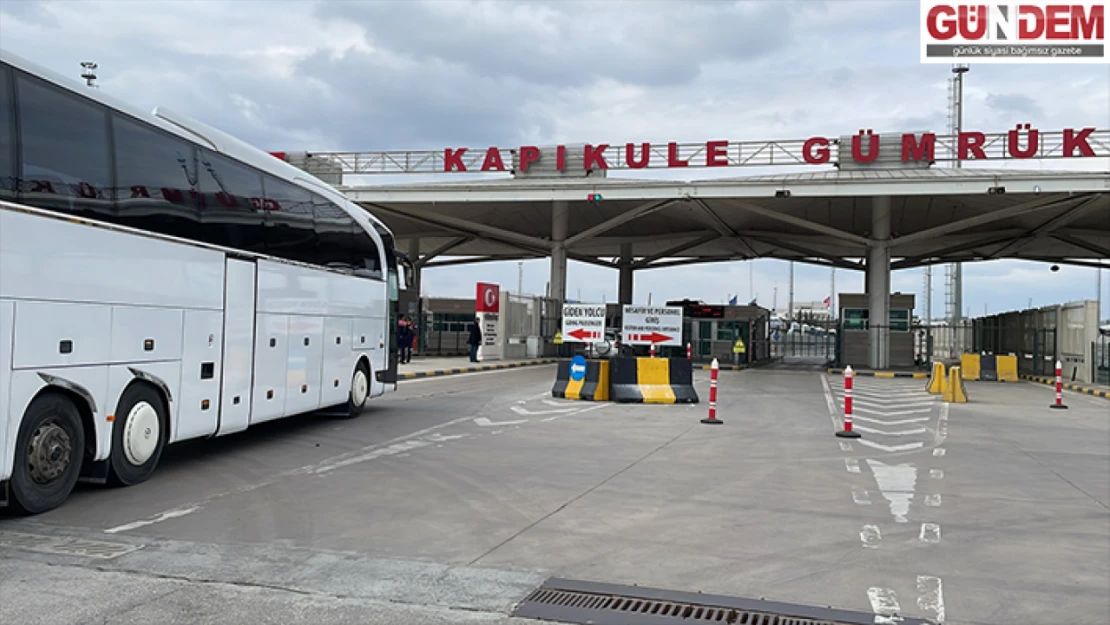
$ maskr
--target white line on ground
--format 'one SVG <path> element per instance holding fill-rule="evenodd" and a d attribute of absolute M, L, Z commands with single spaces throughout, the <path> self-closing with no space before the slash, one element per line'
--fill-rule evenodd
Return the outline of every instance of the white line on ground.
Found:
<path fill-rule="evenodd" d="M 612 404 L 604 403 L 592 405 L 566 414 L 562 414 L 542 419 L 541 422 L 549 422 L 566 417 L 575 416 L 595 410 L 607 407 Z"/>
<path fill-rule="evenodd" d="M 472 417 L 461 417 L 386 441 L 325 459 L 316 463 L 281 472 L 261 481 L 230 490 L 217 493 L 173 509 L 157 514 L 145 520 L 126 524 L 105 530 L 109 533 L 122 532 L 194 513 L 213 501 L 230 496 L 247 493 L 295 476 L 317 473 L 324 473 L 335 469 L 370 460 L 380 457 L 379 451 L 389 450 L 393 453 L 400 453 L 404 449 L 395 449 L 394 445 L 422 437 L 445 428 L 469 421 Z"/>
<path fill-rule="evenodd" d="M 926 613 L 932 613 L 934 622 L 943 624 L 946 618 L 941 577 L 917 576 L 917 585 L 919 596 L 917 602 L 919 610 Z"/>
<path fill-rule="evenodd" d="M 893 420 L 887 420 L 877 419 L 869 417 L 865 417 L 859 414 L 853 414 L 853 419 L 856 421 L 861 421 L 891 426 L 896 425 L 903 425 L 907 424 L 925 422 L 929 420 L 929 417 L 922 417 L 909 419 Z M 896 414 L 894 413 L 871 413 L 874 414 Z"/>
<path fill-rule="evenodd" d="M 920 434 L 927 432 L 926 428 L 914 428 L 906 430 L 890 431 L 882 430 L 865 426 L 855 426 L 854 429 L 862 432 L 887 436 L 903 436 Z"/>
<path fill-rule="evenodd" d="M 876 616 L 874 622 L 878 625 L 892 625 L 904 621 L 901 617 L 897 616 L 900 611 L 900 606 L 898 602 L 897 595 L 892 589 L 879 587 L 872 587 L 868 589 L 868 596 L 873 612 Z"/>
<path fill-rule="evenodd" d="M 861 473 L 860 467 L 857 459 L 853 458 L 846 458 L 845 461 L 846 470 L 850 473 Z"/>
<path fill-rule="evenodd" d="M 519 424 L 528 423 L 527 419 L 520 420 L 504 421 L 494 422 L 485 417 L 478 417 L 471 420 L 476 424 L 482 427 L 501 426 L 515 425 Z M 547 414 L 554 411 L 546 411 L 538 414 Z"/>
<path fill-rule="evenodd" d="M 892 411 L 872 409 L 862 406 L 854 406 L 853 415 L 859 417 L 854 413 L 865 413 L 882 416 L 901 416 L 923 414 L 927 415 L 932 412 L 932 407 L 919 410 L 904 410 Z M 912 419 L 897 421 L 900 422 L 915 422 L 926 421 L 930 417 L 919 417 Z"/>
<path fill-rule="evenodd" d="M 941 494 L 930 494 L 926 496 L 924 502 L 926 506 L 931 507 L 940 507 L 942 504 L 942 498 Z"/>
<path fill-rule="evenodd" d="M 876 549 L 880 547 L 881 535 L 878 526 L 872 525 L 864 525 L 859 534 L 863 548 Z"/>
<path fill-rule="evenodd" d="M 854 449 L 851 444 L 845 441 L 839 441 L 839 445 L 842 451 L 850 452 Z"/>
<path fill-rule="evenodd" d="M 944 471 L 940 469 L 930 469 L 930 478 L 935 479 L 944 479 Z"/>
<path fill-rule="evenodd" d="M 824 375 L 820 375 L 821 381 L 829 415 L 833 425 L 834 432 L 839 430 L 840 425 L 839 420 L 839 412 L 829 384 L 828 377 Z"/>
<path fill-rule="evenodd" d="M 939 543 L 941 539 L 941 529 L 939 525 L 934 523 L 922 523 L 919 536 L 920 541 L 928 543 Z"/>
<path fill-rule="evenodd" d="M 935 457 L 941 457 L 945 456 L 946 452 L 946 448 L 939 447 L 934 449 L 932 455 Z"/>
<path fill-rule="evenodd" d="M 855 503 L 859 505 L 870 505 L 871 501 L 869 495 L 869 494 L 866 490 L 857 488 L 853 488 L 852 496 Z"/>
<path fill-rule="evenodd" d="M 857 440 L 859 443 L 869 447 L 890 453 L 909 451 L 923 447 L 924 443 L 920 441 L 906 444 L 889 446 L 885 445 L 861 438 Z M 862 428 L 856 427 L 857 430 Z"/>
<path fill-rule="evenodd" d="M 193 507 L 182 508 L 166 511 L 158 514 L 145 520 L 136 521 L 104 530 L 107 533 L 112 534 L 120 532 L 133 530 L 142 527 L 171 519 L 185 516 L 194 512 L 199 509 L 199 506 L 191 506 Z"/>
<path fill-rule="evenodd" d="M 540 410 L 535 411 L 524 408 L 518 405 L 514 405 L 509 408 L 514 412 L 520 415 L 532 416 L 570 412 L 576 409 L 576 407 Z"/>

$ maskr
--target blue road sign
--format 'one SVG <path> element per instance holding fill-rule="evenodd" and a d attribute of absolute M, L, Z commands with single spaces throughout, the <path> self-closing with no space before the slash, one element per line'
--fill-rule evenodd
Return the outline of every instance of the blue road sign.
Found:
<path fill-rule="evenodd" d="M 581 381 L 585 377 L 587 369 L 586 359 L 581 355 L 576 355 L 572 360 L 570 366 L 570 376 L 573 381 Z"/>

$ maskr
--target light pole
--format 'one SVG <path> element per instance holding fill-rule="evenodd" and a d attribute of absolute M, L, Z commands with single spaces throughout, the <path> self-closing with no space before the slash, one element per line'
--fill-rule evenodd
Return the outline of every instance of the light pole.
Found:
<path fill-rule="evenodd" d="M 94 82 L 97 78 L 95 71 L 98 67 L 98 63 L 91 61 L 84 61 L 80 63 L 83 70 L 80 77 L 86 81 L 88 87 L 97 88 Z"/>

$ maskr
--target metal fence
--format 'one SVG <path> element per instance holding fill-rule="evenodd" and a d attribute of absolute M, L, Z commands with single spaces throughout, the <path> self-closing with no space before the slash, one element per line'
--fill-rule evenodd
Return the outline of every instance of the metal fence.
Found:
<path fill-rule="evenodd" d="M 1097 384 L 1106 385 L 1110 385 L 1110 334 L 1104 334 L 1100 332 L 1098 339 L 1092 346 L 1092 350 L 1094 357 L 1094 364 L 1092 374 L 1093 381 Z"/>
<path fill-rule="evenodd" d="M 1054 374 L 1055 361 L 1059 360 L 1063 366 L 1065 379 L 1078 382 L 1093 382 L 1098 376 L 1105 352 L 1100 350 L 1096 302 L 1088 300 L 1058 305 L 1011 312 L 974 319 L 967 351 L 986 354 L 1012 354 L 1018 357 L 1019 374 L 1050 376 Z"/>

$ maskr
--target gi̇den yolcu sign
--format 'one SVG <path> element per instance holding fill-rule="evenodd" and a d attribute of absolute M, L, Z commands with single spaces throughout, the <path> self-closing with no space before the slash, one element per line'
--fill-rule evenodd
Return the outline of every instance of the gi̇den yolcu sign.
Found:
<path fill-rule="evenodd" d="M 499 307 L 500 303 L 500 292 L 499 285 L 487 283 L 477 283 L 476 300 L 476 318 L 481 334 L 481 339 L 478 350 L 478 360 L 499 360 L 502 356 L 502 349 L 499 335 L 500 323 Z"/>

